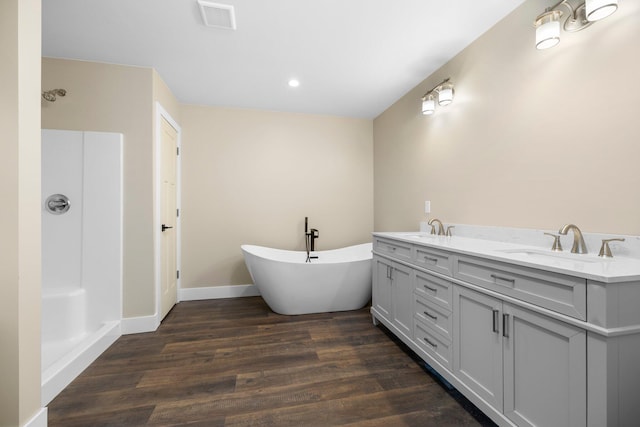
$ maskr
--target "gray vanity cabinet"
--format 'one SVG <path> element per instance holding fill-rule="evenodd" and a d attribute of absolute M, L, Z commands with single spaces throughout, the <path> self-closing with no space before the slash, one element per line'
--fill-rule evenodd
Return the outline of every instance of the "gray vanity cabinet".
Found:
<path fill-rule="evenodd" d="M 390 322 L 392 318 L 391 313 L 391 309 L 392 287 L 390 271 L 393 267 L 393 262 L 384 258 L 373 256 L 372 300 L 372 304 L 377 313 L 378 318 L 383 318 Z"/>
<path fill-rule="evenodd" d="M 503 348 L 504 380 L 504 415 L 519 426 L 585 426 L 587 422 L 587 350 L 585 330 L 551 318 L 504 302 L 503 315 L 508 316 L 506 322 L 507 333 L 502 332 Z"/>
<path fill-rule="evenodd" d="M 502 304 L 501 300 L 455 285 L 453 299 L 454 305 L 453 334 L 455 338 L 453 372 L 468 388 L 493 407 L 501 411 L 503 407 L 503 358 L 502 337 L 500 333 Z"/>
<path fill-rule="evenodd" d="M 586 422 L 586 331 L 461 286 L 454 286 L 454 374 L 468 388 L 519 426 L 584 426 Z"/>
<path fill-rule="evenodd" d="M 425 238 L 424 242 L 412 241 L 410 236 L 394 238 L 392 233 L 374 233 L 373 302 L 371 312 L 375 323 L 381 322 L 481 410 L 501 426 L 549 426 L 592 427 L 637 426 L 640 415 L 640 282 L 634 275 L 638 267 L 626 270 L 624 261 L 619 264 L 620 277 L 604 277 L 605 283 L 583 276 L 580 264 L 566 272 L 551 269 L 468 249 L 469 241 L 435 237 Z"/>
<path fill-rule="evenodd" d="M 411 337 L 412 323 L 413 270 L 407 266 L 379 257 L 373 259 L 375 272 L 373 280 L 373 303 L 378 312 L 390 322 L 403 334 L 408 338 Z"/>

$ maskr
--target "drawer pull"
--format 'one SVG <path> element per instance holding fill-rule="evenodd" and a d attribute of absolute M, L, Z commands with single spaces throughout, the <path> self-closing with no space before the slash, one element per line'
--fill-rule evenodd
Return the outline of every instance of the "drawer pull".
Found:
<path fill-rule="evenodd" d="M 499 333 L 499 325 L 498 327 L 499 319 L 499 310 L 493 310 L 493 320 L 492 331 L 496 333 Z"/>
<path fill-rule="evenodd" d="M 503 337 L 508 338 L 509 338 L 508 328 L 509 314 L 503 314 Z"/>
<path fill-rule="evenodd" d="M 515 283 L 515 279 L 501 276 L 493 274 L 492 273 L 490 277 L 494 279 L 495 280 L 500 280 L 512 283 L 513 284 Z"/>
<path fill-rule="evenodd" d="M 437 349 L 437 344 L 432 342 L 428 338 L 424 337 L 423 340 L 428 344 L 435 349 Z"/>
<path fill-rule="evenodd" d="M 392 252 L 394 252 L 396 249 L 396 247 L 390 246 L 388 246 L 388 250 Z"/>
<path fill-rule="evenodd" d="M 434 320 L 435 321 L 437 321 L 437 316 L 432 315 L 426 311 L 423 311 L 424 315 Z"/>
<path fill-rule="evenodd" d="M 430 287 L 426 285 L 423 285 L 424 288 L 432 292 L 437 293 L 437 289 L 435 288 Z"/>
<path fill-rule="evenodd" d="M 425 261 L 427 261 L 432 262 L 437 264 L 438 260 L 438 258 L 435 258 L 424 255 L 426 256 L 423 257 Z"/>

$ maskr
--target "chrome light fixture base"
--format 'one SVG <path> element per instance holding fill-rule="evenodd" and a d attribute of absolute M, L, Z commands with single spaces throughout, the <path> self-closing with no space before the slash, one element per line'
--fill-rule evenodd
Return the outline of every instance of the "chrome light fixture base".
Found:
<path fill-rule="evenodd" d="M 568 32 L 576 32 L 588 27 L 593 23 L 587 19 L 586 13 L 585 4 L 582 4 L 575 9 L 567 18 L 564 23 L 563 29 Z"/>

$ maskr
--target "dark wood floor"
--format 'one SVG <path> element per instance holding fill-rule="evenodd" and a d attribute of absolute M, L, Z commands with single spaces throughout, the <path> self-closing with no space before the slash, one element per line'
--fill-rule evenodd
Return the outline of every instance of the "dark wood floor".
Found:
<path fill-rule="evenodd" d="M 403 347 L 391 339 L 381 327 L 373 327 L 368 309 L 358 311 L 297 316 L 280 316 L 271 312 L 260 297 L 235 299 L 182 302 L 173 309 L 156 332 L 123 336 L 49 405 L 49 426 L 142 426 L 147 425 L 238 426 L 476 426 L 485 423 L 481 418 L 477 420 L 417 363 Z"/>

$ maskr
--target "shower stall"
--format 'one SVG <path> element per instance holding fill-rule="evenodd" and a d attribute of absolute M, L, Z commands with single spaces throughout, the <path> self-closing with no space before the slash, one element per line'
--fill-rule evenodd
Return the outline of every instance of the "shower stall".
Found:
<path fill-rule="evenodd" d="M 42 406 L 46 405 L 120 336 L 120 324 L 122 316 L 122 135 L 114 133 L 55 130 L 42 130 L 42 382 Z"/>

